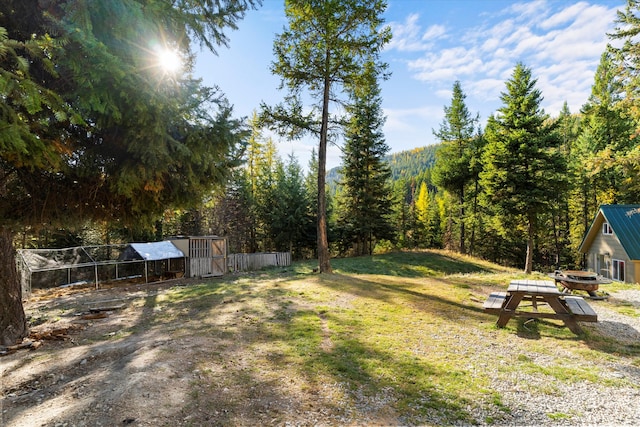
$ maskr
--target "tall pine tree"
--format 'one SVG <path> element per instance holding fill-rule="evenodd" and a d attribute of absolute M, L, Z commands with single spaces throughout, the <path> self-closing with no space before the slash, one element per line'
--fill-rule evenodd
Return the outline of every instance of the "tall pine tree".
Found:
<path fill-rule="evenodd" d="M 391 38 L 390 28 L 380 28 L 383 22 L 382 14 L 386 8 L 385 0 L 285 0 L 285 11 L 288 21 L 288 29 L 277 36 L 274 45 L 275 60 L 271 70 L 282 78 L 281 88 L 288 88 L 286 104 L 273 107 L 263 105 L 265 119 L 282 133 L 294 137 L 309 133 L 319 137 L 318 155 L 317 198 L 318 213 L 317 234 L 319 271 L 323 273 L 331 271 L 328 237 L 326 187 L 326 154 L 331 135 L 331 127 L 340 123 L 332 114 L 330 102 L 335 101 L 346 86 L 356 84 L 363 74 L 365 64 L 373 59 L 376 69 L 382 70 L 387 66 L 378 59 L 383 47 Z M 305 89 L 316 103 L 310 114 L 304 114 L 301 95 Z"/>
<path fill-rule="evenodd" d="M 534 244 L 541 218 L 553 201 L 552 194 L 559 189 L 565 178 L 566 165 L 564 158 L 558 150 L 560 140 L 540 105 L 543 98 L 541 92 L 535 87 L 536 79 L 532 78 L 531 69 L 518 62 L 506 86 L 506 91 L 501 94 L 502 106 L 495 117 L 490 118 L 485 135 L 487 142 L 483 156 L 484 169 L 481 175 L 485 206 L 494 214 L 497 221 L 498 231 L 506 235 L 513 230 L 521 230 L 526 240 L 526 256 L 524 269 L 525 273 L 531 273 L 533 268 Z"/>
<path fill-rule="evenodd" d="M 225 30 L 236 25 L 254 0 L 238 0 L 174 2 L 123 0 L 85 2 L 78 0 L 43 2 L 35 0 L 3 0 L 0 5 L 0 85 L 3 89 L 0 111 L 5 124 L 0 128 L 0 243 L 0 345 L 25 337 L 26 331 L 12 247 L 14 233 L 19 228 L 61 225 L 93 219 L 109 222 L 154 224 L 166 208 L 188 207 L 199 202 L 214 185 L 223 183 L 231 166 L 235 165 L 236 148 L 245 136 L 240 122 L 232 118 L 231 108 L 222 95 L 213 89 L 203 87 L 188 74 L 192 63 L 191 42 L 198 40 L 212 49 L 226 43 Z M 157 49 L 178 51 L 184 62 L 183 72 L 171 73 L 161 67 Z"/>
<path fill-rule="evenodd" d="M 589 146 L 591 153 L 587 158 L 582 158 L 591 179 L 594 200 L 597 204 L 589 214 L 591 218 L 596 214 L 599 204 L 612 204 L 626 201 L 625 195 L 626 189 L 624 183 L 624 170 L 620 167 L 619 158 L 625 156 L 632 147 L 634 140 L 632 136 L 634 126 L 627 113 L 620 108 L 623 95 L 623 87 L 616 78 L 616 67 L 612 60 L 609 52 L 604 52 L 602 56 L 594 77 L 594 82 L 588 101 L 582 108 L 581 142 Z"/>
<path fill-rule="evenodd" d="M 375 242 L 384 239 L 390 240 L 394 234 L 391 228 L 390 219 L 392 198 L 389 180 L 391 174 L 390 169 L 384 158 L 389 151 L 389 147 L 385 142 L 382 130 L 385 121 L 381 106 L 382 102 L 376 69 L 373 63 L 367 63 L 363 77 L 356 85 L 351 86 L 351 103 L 346 108 L 349 119 L 345 126 L 345 146 L 343 152 L 342 183 L 343 187 L 341 209 L 338 226 L 342 231 L 342 239 L 352 243 L 355 255 L 372 254 Z"/>
<path fill-rule="evenodd" d="M 640 203 L 640 151 L 640 146 L 637 142 L 640 131 L 640 44 L 639 40 L 640 30 L 640 0 L 627 0 L 626 10 L 617 12 L 616 27 L 609 37 L 620 42 L 617 48 L 609 46 L 609 50 L 613 55 L 613 61 L 616 66 L 616 79 L 622 86 L 625 97 L 616 108 L 633 121 L 633 130 L 630 141 L 631 145 L 624 154 L 618 154 L 615 159 L 615 164 L 624 173 L 623 184 L 626 190 L 620 201 L 624 203 Z"/>
<path fill-rule="evenodd" d="M 312 235 L 315 227 L 309 207 L 310 203 L 305 187 L 304 177 L 300 165 L 294 156 L 290 155 L 288 161 L 279 165 L 276 171 L 276 197 L 277 203 L 272 204 L 273 218 L 270 227 L 274 236 L 275 249 L 279 251 L 290 251 L 294 259 L 301 259 L 308 242 L 307 237 Z"/>
<path fill-rule="evenodd" d="M 445 116 L 438 131 L 433 131 L 434 135 L 442 142 L 442 146 L 437 153 L 437 158 L 432 177 L 435 184 L 449 192 L 456 198 L 458 206 L 456 217 L 458 222 L 459 236 L 458 250 L 462 253 L 466 253 L 465 232 L 467 196 L 466 189 L 472 181 L 474 176 L 471 167 L 472 157 L 476 152 L 473 148 L 475 127 L 479 117 L 471 115 L 465 103 L 466 96 L 461 87 L 460 82 L 456 81 L 453 86 L 453 94 L 450 106 L 444 108 Z"/>

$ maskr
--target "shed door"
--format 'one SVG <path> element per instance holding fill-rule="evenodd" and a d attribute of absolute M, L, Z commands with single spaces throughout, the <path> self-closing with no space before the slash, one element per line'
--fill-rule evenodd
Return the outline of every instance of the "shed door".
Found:
<path fill-rule="evenodd" d="M 225 242 L 223 239 L 201 238 L 191 238 L 189 242 L 189 247 L 190 269 L 191 277 L 202 277 L 223 275 L 225 271 L 224 267 L 225 265 Z"/>

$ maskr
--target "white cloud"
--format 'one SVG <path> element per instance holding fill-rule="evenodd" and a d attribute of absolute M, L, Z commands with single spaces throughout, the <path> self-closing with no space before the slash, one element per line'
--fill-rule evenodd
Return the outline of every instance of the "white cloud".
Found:
<path fill-rule="evenodd" d="M 454 48 L 441 50 L 438 54 L 429 54 L 422 58 L 413 61 L 409 61 L 408 66 L 409 70 L 417 70 L 415 76 L 418 80 L 427 81 L 431 81 L 454 80 L 462 78 L 462 76 L 472 74 L 479 70 L 484 68 L 483 62 L 476 52 L 460 46 Z"/>
<path fill-rule="evenodd" d="M 489 28 L 488 31 L 490 35 L 500 40 L 508 36 L 513 33 L 518 26 L 513 19 L 506 19 L 506 20 L 499 22 L 495 25 Z"/>
<path fill-rule="evenodd" d="M 485 79 L 470 81 L 466 81 L 462 83 L 463 89 L 468 95 L 468 97 L 471 97 L 483 100 L 497 100 L 501 91 L 503 91 L 505 87 L 505 79 L 491 79 L 487 78 Z"/>
<path fill-rule="evenodd" d="M 454 44 L 437 43 L 425 49 L 421 55 L 407 60 L 407 68 L 415 80 L 431 83 L 437 97 L 449 90 L 454 80 L 460 80 L 470 95 L 497 100 L 517 61 L 531 67 L 550 111 L 557 113 L 566 99 L 571 109 L 577 111 L 581 103 L 586 102 L 593 79 L 593 75 L 608 41 L 606 34 L 613 27 L 616 10 L 582 1 L 556 8 L 557 3 L 538 1 L 517 3 L 493 16 L 483 16 L 483 21 L 470 28 L 459 28 L 456 33 L 448 34 L 448 41 L 457 40 Z M 418 34 L 421 24 L 419 15 L 412 15 L 407 20 Z"/>
<path fill-rule="evenodd" d="M 428 28 L 425 32 L 422 37 L 422 40 L 429 41 L 433 39 L 438 39 L 443 37 L 446 33 L 446 28 L 442 25 L 432 25 L 432 26 Z"/>
<path fill-rule="evenodd" d="M 417 14 L 410 14 L 406 19 L 404 23 L 399 23 L 393 22 L 389 24 L 393 36 L 391 41 L 386 47 L 387 50 L 395 49 L 406 52 L 427 50 L 433 47 L 434 41 L 443 37 L 447 34 L 444 26 L 440 25 L 433 25 L 423 32 L 422 28 L 418 23 L 420 16 Z"/>
<path fill-rule="evenodd" d="M 540 23 L 540 27 L 546 30 L 560 26 L 574 20 L 582 14 L 585 8 L 589 6 L 587 2 L 579 2 L 552 15 L 548 18 Z"/>
<path fill-rule="evenodd" d="M 537 0 L 535 1 L 517 3 L 511 6 L 506 13 L 510 13 L 514 14 L 516 19 L 521 20 L 539 19 L 547 14 L 549 9 L 549 6 L 546 0 Z"/>
<path fill-rule="evenodd" d="M 482 43 L 480 47 L 482 52 L 490 52 L 494 51 L 499 47 L 501 42 L 499 38 L 495 38 L 491 37 L 493 38 L 489 38 Z"/>
<path fill-rule="evenodd" d="M 514 65 L 510 58 L 501 51 L 496 53 L 492 59 L 484 64 L 484 70 L 486 77 L 491 78 L 495 78 L 497 77 L 504 78 L 505 70 L 511 69 Z"/>
<path fill-rule="evenodd" d="M 446 89 L 442 88 L 444 89 L 436 90 L 435 93 L 436 97 L 442 99 L 446 100 L 450 100 L 452 97 L 452 89 Z"/>
<path fill-rule="evenodd" d="M 414 129 L 413 122 L 415 119 L 424 120 L 430 120 L 436 117 L 442 116 L 442 107 L 438 108 L 427 106 L 415 108 L 404 109 L 384 108 L 384 114 L 387 119 L 384 128 L 385 132 L 395 132 L 410 131 Z"/>

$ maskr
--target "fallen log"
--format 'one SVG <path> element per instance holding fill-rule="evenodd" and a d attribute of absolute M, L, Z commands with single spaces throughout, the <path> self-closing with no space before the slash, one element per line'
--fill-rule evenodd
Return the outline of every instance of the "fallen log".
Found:
<path fill-rule="evenodd" d="M 0 347 L 0 357 L 15 353 L 17 351 L 23 349 L 29 349 L 34 350 L 38 348 L 42 345 L 42 341 L 34 341 L 27 339 L 21 343 L 9 346 Z"/>
<path fill-rule="evenodd" d="M 36 340 L 67 340 L 71 339 L 69 332 L 73 330 L 77 330 L 82 329 L 82 326 L 77 325 L 73 325 L 68 327 L 63 328 L 59 328 L 46 331 L 32 331 L 28 338 Z"/>
<path fill-rule="evenodd" d="M 120 305 L 104 307 L 91 307 L 90 306 L 89 311 L 93 313 L 108 311 L 112 311 L 121 309 L 125 307 L 125 306 L 126 305 L 122 304 Z"/>
<path fill-rule="evenodd" d="M 82 315 L 80 318 L 84 320 L 88 320 L 99 319 L 108 317 L 108 314 L 105 312 L 93 312 L 91 313 Z"/>
<path fill-rule="evenodd" d="M 78 325 L 72 325 L 68 327 L 44 331 L 31 331 L 28 338 L 24 339 L 21 343 L 9 346 L 0 346 L 0 357 L 12 354 L 19 350 L 26 349 L 35 350 L 43 345 L 43 340 L 71 340 L 70 331 L 83 329 L 83 327 Z"/>
<path fill-rule="evenodd" d="M 7 346 L 6 349 L 10 351 L 23 349 L 25 348 L 29 348 L 33 345 L 33 341 L 29 340 L 26 340 L 22 342 L 22 343 L 10 346 Z"/>

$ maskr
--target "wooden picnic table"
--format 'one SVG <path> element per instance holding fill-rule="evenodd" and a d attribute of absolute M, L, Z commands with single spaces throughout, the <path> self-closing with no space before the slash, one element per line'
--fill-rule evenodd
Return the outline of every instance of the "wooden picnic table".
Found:
<path fill-rule="evenodd" d="M 582 330 L 576 321 L 597 322 L 597 314 L 582 297 L 568 295 L 559 291 L 553 281 L 539 280 L 512 280 L 506 292 L 496 292 L 491 294 L 484 304 L 485 311 L 491 312 L 499 315 L 497 322 L 497 327 L 504 327 L 512 317 L 524 317 L 530 319 L 543 318 L 560 319 L 574 334 L 580 334 Z M 539 310 L 538 305 L 546 305 L 552 310 Z M 520 305 L 524 301 L 532 301 L 530 306 Z"/>

